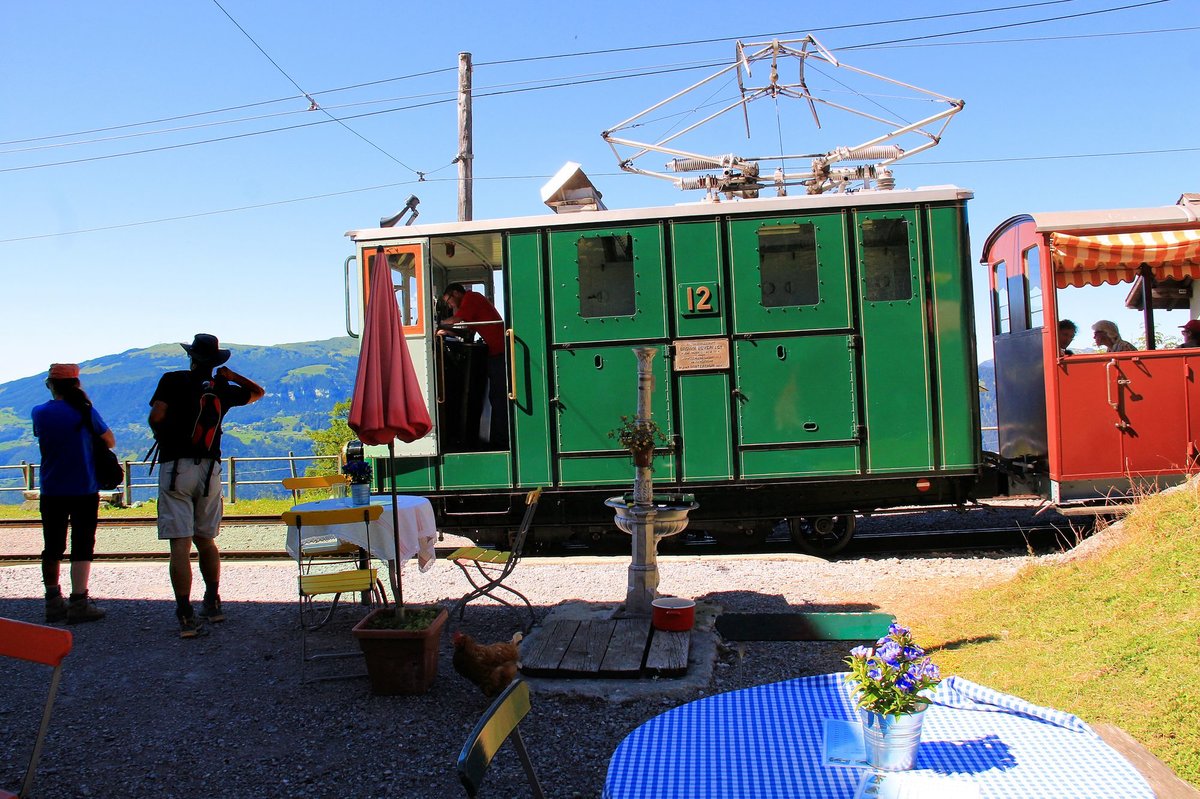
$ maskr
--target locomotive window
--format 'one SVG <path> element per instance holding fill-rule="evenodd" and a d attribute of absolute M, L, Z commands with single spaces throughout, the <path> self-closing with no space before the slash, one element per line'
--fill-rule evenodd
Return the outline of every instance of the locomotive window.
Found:
<path fill-rule="evenodd" d="M 387 254 L 388 262 L 392 272 L 392 280 L 396 298 L 404 326 L 414 325 L 419 316 L 419 304 L 421 297 L 418 291 L 417 278 L 415 266 L 415 254 L 410 252 L 395 254 Z"/>
<path fill-rule="evenodd" d="M 994 319 L 994 334 L 998 335 L 1010 332 L 1007 272 L 1005 261 L 999 261 L 994 266 L 995 284 L 994 305 L 993 309 Z"/>
<path fill-rule="evenodd" d="M 865 299 L 872 302 L 883 301 L 902 301 L 912 299 L 912 287 L 908 227 L 906 219 L 867 219 L 861 223 L 862 257 L 865 286 Z"/>
<path fill-rule="evenodd" d="M 818 263 L 815 242 L 815 226 L 810 223 L 792 226 L 760 228 L 758 232 L 758 242 L 761 300 L 764 307 L 815 305 L 819 302 Z"/>
<path fill-rule="evenodd" d="M 613 235 L 579 238 L 577 245 L 580 315 L 585 318 L 625 316 L 632 316 L 635 312 L 635 279 L 632 235 Z"/>
<path fill-rule="evenodd" d="M 1024 270 L 1027 277 L 1029 294 L 1027 305 L 1029 317 L 1029 325 L 1031 329 L 1041 327 L 1044 322 L 1043 314 L 1040 263 L 1040 256 L 1038 247 L 1034 246 L 1025 250 L 1023 254 Z"/>

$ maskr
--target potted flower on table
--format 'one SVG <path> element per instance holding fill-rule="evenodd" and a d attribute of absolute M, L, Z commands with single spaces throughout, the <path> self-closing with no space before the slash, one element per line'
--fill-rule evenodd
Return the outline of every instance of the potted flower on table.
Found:
<path fill-rule="evenodd" d="M 910 769 L 915 761 L 925 712 L 929 705 L 929 695 L 941 679 L 939 669 L 914 641 L 909 629 L 893 622 L 887 635 L 879 639 L 874 646 L 862 646 L 852 649 L 846 662 L 850 669 L 846 679 L 852 686 L 863 729 L 867 761 L 878 770 L 893 771 Z"/>
<path fill-rule="evenodd" d="M 370 484 L 372 476 L 372 468 L 370 462 L 365 460 L 350 460 L 342 466 L 341 472 L 348 476 L 350 480 L 352 502 L 356 505 L 367 505 L 370 500 Z"/>

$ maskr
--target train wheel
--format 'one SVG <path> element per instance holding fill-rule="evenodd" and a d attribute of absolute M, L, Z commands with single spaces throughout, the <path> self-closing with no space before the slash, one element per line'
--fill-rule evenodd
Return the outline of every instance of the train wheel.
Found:
<path fill-rule="evenodd" d="M 819 556 L 829 556 L 841 551 L 851 540 L 855 527 L 855 516 L 848 514 L 839 516 L 799 517 L 790 520 L 792 541 L 802 552 Z"/>

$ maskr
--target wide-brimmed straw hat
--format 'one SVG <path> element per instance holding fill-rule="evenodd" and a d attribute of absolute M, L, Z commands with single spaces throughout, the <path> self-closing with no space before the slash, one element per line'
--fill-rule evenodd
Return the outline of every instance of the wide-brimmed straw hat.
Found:
<path fill-rule="evenodd" d="M 210 334 L 201 333 L 195 335 L 192 344 L 180 343 L 182 347 L 196 364 L 207 367 L 215 367 L 225 363 L 231 356 L 230 350 L 220 348 L 218 338 Z"/>

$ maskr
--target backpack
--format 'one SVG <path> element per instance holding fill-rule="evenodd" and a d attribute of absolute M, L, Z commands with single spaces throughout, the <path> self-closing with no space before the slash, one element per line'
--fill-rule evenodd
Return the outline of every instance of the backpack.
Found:
<path fill-rule="evenodd" d="M 222 403 L 215 391 L 214 382 L 210 379 L 202 382 L 198 410 L 191 433 L 191 441 L 193 445 L 211 449 L 221 428 L 223 418 Z M 152 474 L 157 461 L 159 444 L 156 439 L 143 460 L 150 464 L 148 473 Z"/>
<path fill-rule="evenodd" d="M 213 381 L 207 380 L 201 384 L 202 393 L 200 397 L 199 408 L 193 427 L 191 438 L 193 445 L 202 446 L 206 449 L 211 449 L 220 430 L 223 416 L 221 401 L 214 389 Z"/>

